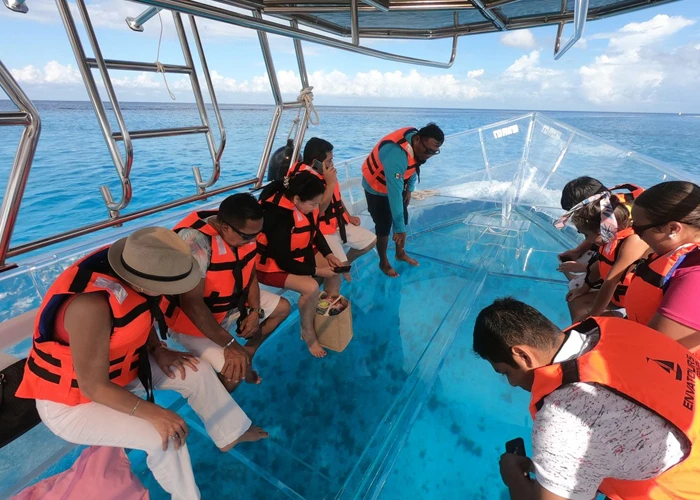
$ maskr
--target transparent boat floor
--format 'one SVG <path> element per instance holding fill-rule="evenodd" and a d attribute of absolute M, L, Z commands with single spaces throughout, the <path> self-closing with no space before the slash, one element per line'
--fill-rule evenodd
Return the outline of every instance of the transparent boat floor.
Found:
<path fill-rule="evenodd" d="M 241 386 L 233 395 L 254 422 L 270 432 L 269 440 L 239 446 L 230 454 L 222 454 L 207 437 L 197 416 L 173 394 L 157 392 L 160 403 L 173 405 L 187 420 L 193 432 L 188 442 L 197 481 L 204 498 L 315 499 L 338 498 L 405 498 L 419 493 L 436 499 L 457 493 L 494 498 L 501 494 L 497 466 L 502 443 L 515 436 L 528 436 L 527 396 L 512 389 L 471 352 L 471 331 L 475 314 L 497 296 L 512 295 L 530 302 L 552 306 L 546 313 L 565 326 L 565 285 L 556 271 L 556 253 L 563 248 L 559 235 L 547 229 L 537 212 L 515 209 L 508 227 L 525 228 L 519 236 L 505 232 L 496 206 L 481 202 L 460 202 L 423 210 L 413 226 L 427 228 L 411 237 L 409 248 L 422 264 L 416 268 L 399 263 L 400 278 L 388 279 L 378 271 L 376 255 L 368 254 L 355 265 L 352 282 L 344 284 L 343 293 L 352 299 L 355 337 L 343 354 L 330 352 L 324 360 L 313 359 L 299 338 L 298 313 L 294 313 L 262 347 L 254 362 L 263 379 L 262 386 Z M 130 452 L 134 469 L 155 499 L 167 498 L 148 471 L 143 452 Z M 50 469 L 51 474 L 69 466 L 75 457 L 75 450 Z M 493 225 L 477 227 L 464 222 L 476 214 Z M 0 449 L 0 464 L 11 459 Z"/>

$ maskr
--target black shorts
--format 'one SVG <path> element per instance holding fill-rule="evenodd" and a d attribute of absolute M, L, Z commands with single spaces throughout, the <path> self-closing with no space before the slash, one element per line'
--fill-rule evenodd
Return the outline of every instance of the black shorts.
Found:
<path fill-rule="evenodd" d="M 365 190 L 365 194 L 369 212 L 375 224 L 375 232 L 378 237 L 389 236 L 393 224 L 393 220 L 389 203 L 388 196 L 376 195 Z M 403 206 L 404 214 L 404 222 L 408 225 L 408 203 L 404 202 Z"/>

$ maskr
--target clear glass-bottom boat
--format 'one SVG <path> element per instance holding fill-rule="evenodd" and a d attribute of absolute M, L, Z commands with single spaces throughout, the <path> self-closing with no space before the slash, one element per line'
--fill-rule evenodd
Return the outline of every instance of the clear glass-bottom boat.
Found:
<path fill-rule="evenodd" d="M 559 196 L 564 183 L 585 173 L 609 186 L 629 182 L 645 186 L 682 177 L 661 162 L 616 147 L 537 113 L 450 136 L 435 159 L 423 169 L 423 181 L 411 206 L 407 250 L 420 261 L 420 267 L 396 266 L 401 277 L 391 280 L 378 271 L 376 254 L 367 254 L 354 265 L 351 283 L 343 283 L 343 293 L 353 301 L 355 337 L 346 350 L 321 360 L 313 359 L 299 338 L 298 314 L 293 313 L 256 354 L 255 367 L 265 380 L 261 386 L 241 386 L 233 396 L 254 421 L 271 433 L 268 440 L 239 446 L 225 455 L 218 451 L 189 407 L 174 393 L 156 392 L 156 401 L 182 413 L 190 427 L 189 447 L 196 478 L 204 498 L 300 499 L 501 498 L 504 492 L 498 471 L 498 460 L 507 439 L 529 436 L 528 394 L 513 389 L 471 351 L 474 316 L 496 297 L 512 295 L 537 307 L 561 327 L 568 325 L 565 278 L 557 270 L 557 253 L 576 245 L 577 234 L 571 228 L 555 231 L 551 221 L 560 213 Z M 59 273 L 86 252 L 137 228 L 133 226 L 104 240 L 95 240 L 25 261 L 0 276 L 0 362 L 23 357 L 28 350 L 35 312 L 45 291 Z M 7 498 L 34 481 L 69 468 L 83 448 L 62 441 L 41 425 L 0 450 L 0 498 Z M 363 157 L 336 166 L 345 170 L 344 195 L 346 205 L 368 224 L 359 176 Z M 132 465 L 154 499 L 166 497 L 146 467 L 145 454 L 129 450 Z M 170 227 L 185 215 L 180 211 L 148 224 Z M 464 172 L 458 178 L 445 172 Z"/>

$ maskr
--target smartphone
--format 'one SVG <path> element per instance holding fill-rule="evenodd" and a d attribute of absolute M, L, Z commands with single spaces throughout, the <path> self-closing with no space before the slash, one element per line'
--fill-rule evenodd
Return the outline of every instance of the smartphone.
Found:
<path fill-rule="evenodd" d="M 525 444 L 523 438 L 517 438 L 507 442 L 505 446 L 506 449 L 506 453 L 512 453 L 521 456 L 526 456 L 525 449 Z"/>
<path fill-rule="evenodd" d="M 318 160 L 314 160 L 311 165 L 313 169 L 317 172 L 321 174 L 323 173 L 323 164 L 322 162 Z"/>
<path fill-rule="evenodd" d="M 352 266 L 350 265 L 346 266 L 335 267 L 334 269 L 333 269 L 335 273 L 340 274 L 350 272 Z"/>

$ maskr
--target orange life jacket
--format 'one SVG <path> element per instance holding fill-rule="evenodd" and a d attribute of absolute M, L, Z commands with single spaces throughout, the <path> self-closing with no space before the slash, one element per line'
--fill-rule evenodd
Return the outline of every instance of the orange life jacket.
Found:
<path fill-rule="evenodd" d="M 108 248 L 104 248 L 85 257 L 65 270 L 51 286 L 43 300 L 35 321 L 33 344 L 28 357 L 22 382 L 16 393 L 18 397 L 41 400 L 48 400 L 71 406 L 91 402 L 80 390 L 73 365 L 70 346 L 53 339 L 56 315 L 62 305 L 69 297 L 83 293 L 101 293 L 107 296 L 113 316 L 109 350 L 109 380 L 120 386 L 125 386 L 138 377 L 140 363 L 148 364 L 148 356 L 145 347 L 154 319 L 147 298 L 136 292 L 114 274 L 107 260 Z M 150 375 L 150 365 L 147 369 Z"/>
<path fill-rule="evenodd" d="M 644 188 L 630 183 L 624 183 L 612 187 L 610 190 L 617 198 L 621 202 L 629 207 L 634 201 L 638 196 L 644 192 Z M 620 193 L 616 193 L 616 191 L 625 191 Z"/>
<path fill-rule="evenodd" d="M 391 133 L 379 141 L 363 164 L 362 169 L 363 177 L 367 181 L 371 188 L 380 193 L 387 194 L 385 170 L 380 158 L 380 148 L 386 144 L 393 143 L 401 147 L 407 155 L 408 166 L 404 174 L 404 189 L 406 189 L 410 178 L 416 173 L 420 177 L 420 165 L 423 163 L 416 160 L 410 143 L 405 137 L 410 133 L 417 132 L 417 129 L 410 127 L 406 127 Z"/>
<path fill-rule="evenodd" d="M 618 232 L 614 241 L 600 248 L 598 258 L 598 262 L 599 272 L 602 280 L 606 279 L 617 259 L 623 241 L 634 233 L 633 229 L 629 227 Z M 622 275 L 611 300 L 613 304 L 619 307 L 624 307 L 624 297 L 627 292 L 628 287 L 634 275 L 632 265 Z"/>
<path fill-rule="evenodd" d="M 309 255 L 309 249 L 313 247 L 313 243 L 318 227 L 319 208 L 308 214 L 304 214 L 299 211 L 290 200 L 281 193 L 277 193 L 262 202 L 276 205 L 292 212 L 294 220 L 294 225 L 291 236 L 291 247 L 287 251 L 291 252 L 291 257 L 298 262 L 304 262 L 307 255 Z M 258 236 L 258 251 L 260 255 L 260 259 L 257 265 L 257 269 L 262 272 L 270 273 L 279 272 L 286 272 L 277 263 L 268 250 L 268 239 L 264 232 Z"/>
<path fill-rule="evenodd" d="M 334 234 L 338 231 L 343 242 L 347 242 L 347 237 L 345 227 L 349 222 L 349 218 L 343 206 L 339 184 L 340 183 L 336 183 L 331 201 L 325 212 L 319 216 L 319 230 L 324 234 Z M 291 176 L 303 171 L 308 172 L 323 180 L 323 175 L 318 172 L 312 167 L 301 162 L 298 162 L 289 168 L 288 175 Z"/>
<path fill-rule="evenodd" d="M 173 228 L 176 233 L 188 227 L 197 230 L 209 238 L 212 258 L 206 271 L 203 299 L 208 308 L 219 323 L 223 321 L 228 312 L 237 308 L 241 311 L 246 306 L 250 283 L 258 258 L 256 241 L 252 241 L 240 247 L 232 248 L 225 242 L 216 229 L 206 222 L 206 219 L 217 214 L 219 210 L 193 212 Z M 166 323 L 171 330 L 184 334 L 203 337 L 204 335 L 192 322 L 185 312 L 180 308 L 179 296 L 165 296 L 164 300 Z"/>
<path fill-rule="evenodd" d="M 700 393 L 696 388 L 700 366 L 700 361 L 684 347 L 662 334 L 645 326 L 619 318 L 596 316 L 570 328 L 584 333 L 599 327 L 600 340 L 592 350 L 575 359 L 535 369 L 530 410 L 533 420 L 544 403 L 544 398 L 562 386 L 578 382 L 599 384 L 648 409 L 666 420 L 684 434 L 691 445 L 689 454 L 679 463 L 652 479 L 636 481 L 607 478 L 598 489 L 612 500 L 700 500 L 700 407 Z"/>
<path fill-rule="evenodd" d="M 674 272 L 683 261 L 687 255 L 700 249 L 700 244 L 688 244 L 662 256 L 652 254 L 649 258 L 639 261 L 634 272 L 634 276 L 629 286 L 625 299 L 625 307 L 628 319 L 647 325 L 657 311 L 661 304 L 665 289 Z"/>

